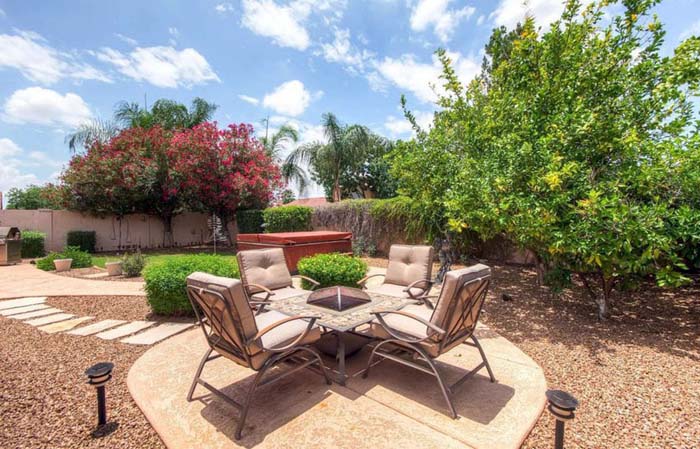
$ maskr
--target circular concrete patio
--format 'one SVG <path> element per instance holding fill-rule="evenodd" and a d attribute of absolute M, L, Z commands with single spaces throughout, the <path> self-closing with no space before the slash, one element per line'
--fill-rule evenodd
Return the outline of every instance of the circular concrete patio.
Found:
<path fill-rule="evenodd" d="M 415 448 L 518 448 L 534 425 L 545 405 L 546 380 L 540 367 L 529 357 L 500 335 L 482 326 L 476 331 L 498 380 L 495 384 L 479 373 L 456 390 L 454 401 L 460 418 L 454 421 L 445 414 L 446 408 L 437 385 L 432 377 L 389 361 L 376 366 L 367 380 L 358 376 L 349 380 L 346 387 L 335 385 L 328 387 L 319 376 L 310 372 L 298 373 L 259 391 L 250 411 L 241 441 L 232 439 L 238 412 L 202 388 L 198 388 L 193 403 L 185 399 L 191 380 L 206 346 L 201 330 L 193 329 L 157 345 L 145 353 L 131 368 L 127 382 L 133 398 L 167 446 L 172 449 L 197 447 L 218 448 L 254 447 L 269 448 L 295 447 L 378 448 L 410 447 Z M 255 373 L 222 358 L 207 364 L 202 378 L 236 398 L 241 398 Z M 438 359 L 450 383 L 481 361 L 476 349 L 463 345 Z M 364 351 L 349 360 L 349 372 L 359 371 L 368 353 Z"/>

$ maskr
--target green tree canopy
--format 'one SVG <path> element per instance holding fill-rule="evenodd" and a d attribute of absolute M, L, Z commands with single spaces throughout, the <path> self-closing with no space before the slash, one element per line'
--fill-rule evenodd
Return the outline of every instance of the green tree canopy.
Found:
<path fill-rule="evenodd" d="M 612 290 L 628 277 L 654 275 L 661 285 L 677 285 L 685 280 L 681 273 L 689 244 L 700 237 L 698 124 L 692 103 L 700 84 L 700 39 L 694 35 L 683 42 L 669 56 L 662 55 L 663 26 L 650 11 L 657 0 L 598 1 L 583 8 L 580 1 L 569 0 L 561 19 L 542 33 L 530 17 L 514 31 L 495 29 L 487 48 L 481 75 L 465 86 L 459 81 L 445 51 L 439 51 L 445 88 L 430 132 L 419 131 L 416 140 L 399 145 L 393 156 L 393 174 L 399 179 L 402 193 L 444 212 L 451 229 L 470 229 L 485 239 L 501 233 L 538 256 L 542 272 L 578 274 L 598 303 L 600 318 L 608 314 L 608 302 Z M 621 2 L 622 12 L 615 16 L 610 6 Z"/>
<path fill-rule="evenodd" d="M 61 209 L 61 203 L 59 198 L 56 194 L 57 190 L 56 186 L 49 184 L 43 186 L 31 185 L 24 188 L 12 188 L 7 191 L 7 209 L 22 209 L 26 210 L 43 209 Z"/>

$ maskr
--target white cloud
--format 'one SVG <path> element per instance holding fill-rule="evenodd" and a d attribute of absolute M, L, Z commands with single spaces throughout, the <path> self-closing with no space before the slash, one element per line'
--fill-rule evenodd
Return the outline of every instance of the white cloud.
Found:
<path fill-rule="evenodd" d="M 22 154 L 22 149 L 16 144 L 8 138 L 0 138 L 0 158 L 4 161 L 12 157 Z"/>
<path fill-rule="evenodd" d="M 513 29 L 517 24 L 525 19 L 526 15 L 530 15 L 534 17 L 539 25 L 547 26 L 559 18 L 564 9 L 565 5 L 562 0 L 531 0 L 527 1 L 519 0 L 501 0 L 500 4 L 489 16 L 498 27 L 502 25 Z"/>
<path fill-rule="evenodd" d="M 259 104 L 260 100 L 257 98 L 242 94 L 238 94 L 238 98 L 252 105 L 256 106 Z"/>
<path fill-rule="evenodd" d="M 231 3 L 225 2 L 227 3 L 220 3 L 215 6 L 215 11 L 221 14 L 224 14 L 229 13 L 234 11 L 233 5 Z"/>
<path fill-rule="evenodd" d="M 320 91 L 312 95 L 300 80 L 292 80 L 281 84 L 273 91 L 265 95 L 263 99 L 263 106 L 271 109 L 280 114 L 294 117 L 302 114 L 313 100 L 322 96 L 323 92 Z"/>
<path fill-rule="evenodd" d="M 476 23 L 477 23 L 477 26 L 481 26 L 485 21 L 486 17 L 483 14 L 479 16 Z"/>
<path fill-rule="evenodd" d="M 680 40 L 684 40 L 692 36 L 700 36 L 700 20 L 698 20 L 680 34 Z"/>
<path fill-rule="evenodd" d="M 40 166 L 45 167 L 49 167 L 55 169 L 61 169 L 65 164 L 65 162 L 54 159 L 48 154 L 44 152 L 38 151 L 32 151 L 28 153 L 28 158 L 30 161 L 30 165 Z"/>
<path fill-rule="evenodd" d="M 413 7 L 410 22 L 412 31 L 424 31 L 430 27 L 438 38 L 444 43 L 448 42 L 455 29 L 461 21 L 467 19 L 473 15 L 476 10 L 474 7 L 468 6 L 457 9 L 448 9 L 452 0 L 419 0 Z"/>
<path fill-rule="evenodd" d="M 1 9 L 0 10 L 0 17 L 5 17 L 6 15 L 5 11 Z"/>
<path fill-rule="evenodd" d="M 410 122 L 404 117 L 397 117 L 390 115 L 385 121 L 384 126 L 390 133 L 394 137 L 410 134 L 414 131 Z M 433 113 L 425 111 L 415 111 L 413 113 L 418 125 L 424 130 L 428 130 L 432 123 L 433 119 Z"/>
<path fill-rule="evenodd" d="M 168 30 L 169 34 L 174 37 L 178 37 L 179 36 L 179 32 L 178 28 L 174 27 L 169 27 Z"/>
<path fill-rule="evenodd" d="M 331 43 L 326 43 L 321 45 L 323 55 L 327 61 L 345 64 L 351 72 L 355 73 L 364 71 L 365 64 L 373 58 L 375 54 L 365 49 L 360 50 L 351 44 L 350 39 L 350 34 L 349 30 L 336 29 L 334 33 L 334 41 Z"/>
<path fill-rule="evenodd" d="M 127 36 L 120 33 L 115 33 L 115 35 L 118 39 L 131 46 L 135 46 L 139 45 L 137 40 Z"/>
<path fill-rule="evenodd" d="M 112 82 L 104 73 L 89 65 L 79 61 L 72 54 L 60 52 L 48 45 L 46 41 L 39 34 L 28 31 L 15 30 L 15 34 L 0 34 L 0 68 L 13 68 L 20 71 L 27 79 L 44 84 L 53 84 L 64 78 L 69 78 L 85 80 L 89 79 L 107 82 Z"/>
<path fill-rule="evenodd" d="M 433 102 L 437 99 L 436 92 L 444 93 L 439 77 L 442 72 L 442 68 L 438 59 L 434 55 L 431 64 L 419 62 L 412 54 L 405 54 L 398 58 L 386 57 L 376 64 L 377 71 L 387 80 L 403 90 L 412 92 L 422 102 Z M 457 53 L 447 53 L 459 78 L 464 83 L 468 83 L 480 71 L 480 65 L 474 60 Z"/>
<path fill-rule="evenodd" d="M 119 72 L 135 80 L 148 82 L 158 87 L 174 88 L 179 87 L 190 87 L 210 81 L 221 81 L 204 57 L 194 49 L 188 48 L 179 51 L 172 47 L 157 46 L 144 48 L 137 47 L 127 55 L 110 48 L 103 48 L 97 55 L 99 60 L 113 64 Z"/>
<path fill-rule="evenodd" d="M 20 124 L 29 123 L 50 126 L 62 126 L 75 127 L 91 118 L 92 114 L 88 106 L 80 96 L 74 93 L 67 93 L 63 95 L 53 90 L 39 87 L 32 87 L 15 91 L 4 103 L 2 118 L 7 122 Z"/>
<path fill-rule="evenodd" d="M 24 152 L 20 147 L 11 140 L 7 138 L 0 138 L 0 191 L 5 192 L 11 188 L 16 187 L 20 188 L 30 184 L 38 184 L 39 180 L 36 175 L 29 173 L 24 173 L 21 169 L 21 162 L 14 156 L 21 156 Z"/>

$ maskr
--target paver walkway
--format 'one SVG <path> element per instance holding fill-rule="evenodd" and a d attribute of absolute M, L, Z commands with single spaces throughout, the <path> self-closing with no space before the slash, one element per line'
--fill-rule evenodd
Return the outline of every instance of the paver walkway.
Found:
<path fill-rule="evenodd" d="M 16 298 L 34 296 L 77 296 L 104 295 L 127 296 L 141 296 L 145 295 L 142 282 L 126 282 L 91 280 L 62 276 L 40 270 L 33 265 L 26 263 L 16 265 L 0 267 L 0 299 Z"/>

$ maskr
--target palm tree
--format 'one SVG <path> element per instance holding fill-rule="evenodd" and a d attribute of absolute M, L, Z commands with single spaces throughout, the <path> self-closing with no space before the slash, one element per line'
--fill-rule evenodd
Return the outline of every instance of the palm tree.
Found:
<path fill-rule="evenodd" d="M 359 125 L 343 125 L 333 113 L 327 113 L 322 116 L 322 122 L 326 143 L 320 142 L 314 142 L 298 147 L 288 156 L 287 161 L 294 164 L 307 163 L 313 168 L 315 178 L 327 180 L 326 187 L 330 187 L 332 202 L 341 201 L 342 196 L 340 179 L 345 169 L 351 166 L 365 154 L 368 146 L 369 131 L 366 127 Z"/>
<path fill-rule="evenodd" d="M 282 152 L 290 146 L 295 146 L 299 140 L 299 135 L 297 130 L 293 127 L 287 124 L 283 125 L 274 133 L 270 137 L 269 132 L 269 119 L 264 119 L 263 123 L 266 127 L 266 131 L 265 136 L 260 139 L 268 155 L 274 159 L 280 167 L 283 179 L 286 184 L 293 183 L 298 187 L 299 195 L 303 195 L 308 185 L 308 179 L 304 169 L 288 156 L 282 161 Z"/>
<path fill-rule="evenodd" d="M 74 132 L 66 136 L 65 140 L 68 145 L 70 150 L 74 153 L 79 147 L 86 148 L 96 142 L 105 143 L 118 134 L 121 128 L 115 122 L 96 118 L 80 124 Z"/>

